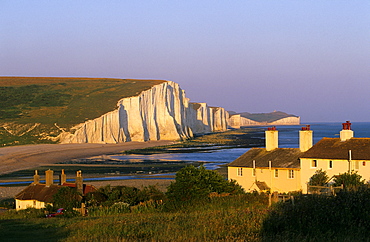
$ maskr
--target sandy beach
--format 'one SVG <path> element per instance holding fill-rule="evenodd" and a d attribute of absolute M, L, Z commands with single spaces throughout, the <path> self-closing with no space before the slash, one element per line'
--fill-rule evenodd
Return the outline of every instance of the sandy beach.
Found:
<path fill-rule="evenodd" d="M 0 174 L 4 174 L 25 169 L 31 169 L 46 164 L 50 164 L 57 163 L 79 158 L 84 158 L 98 155 L 109 154 L 116 154 L 128 150 L 165 145 L 169 145 L 175 143 L 174 141 L 167 141 L 162 140 L 158 141 L 138 142 L 131 142 L 115 144 L 46 144 L 30 145 L 6 147 L 0 148 Z"/>
<path fill-rule="evenodd" d="M 52 164 L 78 158 L 82 158 L 106 154 L 116 154 L 128 150 L 165 145 L 169 145 L 175 143 L 174 141 L 151 141 L 147 142 L 131 142 L 116 144 L 47 144 L 33 145 L 17 146 L 0 148 L 0 174 L 4 174 L 20 170 L 34 168 L 44 164 Z M 101 181 L 87 182 L 98 188 L 109 184 L 112 186 L 131 186 L 139 188 L 146 186 L 153 185 L 157 186 L 160 190 L 165 191 L 167 187 L 173 180 L 161 179 L 134 179 L 132 180 L 106 181 Z M 20 186 L 18 187 L 0 187 L 0 199 L 9 198 L 14 196 L 27 186 Z"/>

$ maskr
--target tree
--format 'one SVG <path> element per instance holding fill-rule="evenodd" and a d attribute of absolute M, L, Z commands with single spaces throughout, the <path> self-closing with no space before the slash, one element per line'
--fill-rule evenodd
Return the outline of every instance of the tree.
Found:
<path fill-rule="evenodd" d="M 321 168 L 320 170 L 316 170 L 315 174 L 311 177 L 308 184 L 311 186 L 323 186 L 327 185 L 329 178 L 327 175 L 326 171 L 323 171 Z"/>
<path fill-rule="evenodd" d="M 178 201 L 190 201 L 190 200 L 207 198 L 209 194 L 213 192 L 220 193 L 226 193 L 239 194 L 243 193 L 243 188 L 234 181 L 229 181 L 223 178 L 220 174 L 215 171 L 210 170 L 206 170 L 204 166 L 201 166 L 197 168 L 193 166 L 188 166 L 178 171 L 176 175 L 175 182 L 171 183 L 166 194 L 169 200 Z"/>
<path fill-rule="evenodd" d="M 56 194 L 53 195 L 53 202 L 54 208 L 64 208 L 68 211 L 72 211 L 73 208 L 80 207 L 81 205 L 80 203 L 82 198 L 81 194 L 75 189 L 70 187 L 61 187 Z"/>
<path fill-rule="evenodd" d="M 334 186 L 339 186 L 343 185 L 345 190 L 355 190 L 365 184 L 365 180 L 364 179 L 363 180 L 361 175 L 357 174 L 357 172 L 347 172 L 335 176 L 334 179 Z"/>

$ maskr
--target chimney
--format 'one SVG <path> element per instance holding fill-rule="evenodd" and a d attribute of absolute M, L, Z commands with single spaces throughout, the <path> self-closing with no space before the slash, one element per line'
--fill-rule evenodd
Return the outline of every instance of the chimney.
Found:
<path fill-rule="evenodd" d="M 265 131 L 265 136 L 266 150 L 269 151 L 274 150 L 274 149 L 278 148 L 278 131 L 277 131 L 275 126 L 271 127 L 269 127 L 268 130 Z"/>
<path fill-rule="evenodd" d="M 302 128 L 299 132 L 299 147 L 301 152 L 304 152 L 311 148 L 313 144 L 313 132 L 314 131 L 310 130 L 310 125 L 306 125 L 306 127 L 302 127 Z"/>
<path fill-rule="evenodd" d="M 346 123 L 342 123 L 343 127 L 343 128 L 340 132 L 340 140 L 342 141 L 346 141 L 352 138 L 353 136 L 354 138 L 354 133 L 351 129 L 351 125 L 350 121 L 346 121 Z"/>
<path fill-rule="evenodd" d="M 53 185 L 53 171 L 49 169 L 50 170 L 45 171 L 45 176 L 46 174 L 45 178 L 46 187 L 47 186 Z"/>
<path fill-rule="evenodd" d="M 59 176 L 60 185 L 64 185 L 62 184 L 66 183 L 66 174 L 64 173 L 64 169 L 62 169 L 62 172 L 60 176 L 59 174 Z"/>
<path fill-rule="evenodd" d="M 83 193 L 83 184 L 82 171 L 80 170 L 81 171 L 77 171 L 76 176 L 76 181 L 75 179 L 76 187 L 77 191 L 81 193 L 82 195 Z"/>
<path fill-rule="evenodd" d="M 40 182 L 40 175 L 39 177 L 38 172 L 39 171 L 35 170 L 35 175 L 33 176 L 34 180 L 33 184 L 39 184 Z"/>

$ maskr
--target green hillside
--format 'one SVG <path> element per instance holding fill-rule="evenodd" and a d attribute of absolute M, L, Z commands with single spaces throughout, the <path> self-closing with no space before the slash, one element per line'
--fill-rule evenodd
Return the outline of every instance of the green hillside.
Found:
<path fill-rule="evenodd" d="M 278 111 L 273 111 L 275 112 L 265 113 L 250 113 L 246 112 L 240 113 L 241 116 L 258 122 L 266 122 L 268 123 L 273 122 L 280 119 L 288 117 L 299 117 L 297 116 L 292 114 L 288 114 L 284 112 Z"/>
<path fill-rule="evenodd" d="M 0 77 L 0 146 L 15 144 L 51 142 L 37 134 L 46 133 L 53 136 L 57 136 L 59 132 L 54 124 L 62 128 L 67 129 L 76 124 L 81 123 L 89 119 L 93 119 L 115 109 L 118 100 L 125 97 L 135 96 L 141 92 L 150 88 L 154 85 L 164 82 L 163 80 L 145 80 L 123 79 L 99 78 L 66 78 L 44 77 Z M 39 123 L 38 127 L 34 127 L 35 123 Z M 32 128 L 32 132 L 24 132 Z"/>

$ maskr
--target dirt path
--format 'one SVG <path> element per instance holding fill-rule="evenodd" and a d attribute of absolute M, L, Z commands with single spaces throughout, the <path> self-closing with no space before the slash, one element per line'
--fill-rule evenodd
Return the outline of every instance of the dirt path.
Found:
<path fill-rule="evenodd" d="M 67 161 L 72 159 L 89 157 L 92 156 L 107 154 L 116 154 L 128 150 L 165 145 L 169 145 L 175 143 L 174 141 L 164 141 L 135 142 L 131 142 L 116 144 L 45 144 L 33 145 L 17 146 L 0 148 L 0 174 L 4 174 L 20 170 L 34 168 L 44 164 L 49 164 Z"/>

